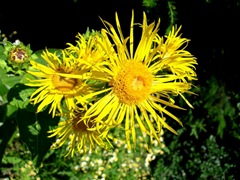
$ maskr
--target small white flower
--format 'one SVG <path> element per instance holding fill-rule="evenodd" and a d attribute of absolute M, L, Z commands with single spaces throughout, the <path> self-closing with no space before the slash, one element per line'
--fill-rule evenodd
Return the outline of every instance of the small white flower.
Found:
<path fill-rule="evenodd" d="M 14 40 L 16 41 L 12 44 L 16 46 L 17 46 L 21 43 L 20 40 L 16 39 L 18 40 Z"/>
<path fill-rule="evenodd" d="M 84 167 L 88 164 L 84 161 L 82 162 L 81 163 L 81 167 Z"/>
<path fill-rule="evenodd" d="M 77 166 L 74 166 L 74 170 L 77 171 L 79 170 L 79 165 L 75 165 Z"/>
<path fill-rule="evenodd" d="M 90 159 L 87 155 L 86 160 L 87 161 L 91 160 Z"/>
<path fill-rule="evenodd" d="M 95 166 L 94 162 L 90 162 L 90 166 L 93 167 Z"/>
<path fill-rule="evenodd" d="M 98 165 L 102 165 L 103 164 L 103 160 L 102 159 L 98 159 L 97 163 L 98 161 Z"/>
<path fill-rule="evenodd" d="M 127 165 L 128 164 L 124 163 L 121 165 L 123 168 L 127 166 Z"/>

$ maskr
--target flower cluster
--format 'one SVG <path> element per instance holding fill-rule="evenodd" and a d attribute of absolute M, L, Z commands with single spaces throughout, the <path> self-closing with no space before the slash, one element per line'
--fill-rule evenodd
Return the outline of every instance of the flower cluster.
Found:
<path fill-rule="evenodd" d="M 134 37 L 134 27 L 140 25 L 134 23 L 134 14 L 133 12 L 130 27 L 130 35 L 126 37 L 123 35 L 117 13 L 116 14 L 116 28 L 106 21 L 102 20 L 104 27 L 100 33 L 94 33 L 86 37 L 80 34 L 77 35 L 76 45 L 68 43 L 68 47 L 59 53 L 52 53 L 47 50 L 41 55 L 45 62 L 41 63 L 34 61 L 30 61 L 31 67 L 27 72 L 37 78 L 29 80 L 28 86 L 37 87 L 36 91 L 31 96 L 31 101 L 38 106 L 37 112 L 43 111 L 47 106 L 52 116 L 61 116 L 61 120 L 58 127 L 50 132 L 50 137 L 57 136 L 58 138 L 53 147 L 57 148 L 61 146 L 69 139 L 68 152 L 73 155 L 76 149 L 79 153 L 82 149 L 96 149 L 96 146 L 107 148 L 112 146 L 111 141 L 117 138 L 112 136 L 111 132 L 113 128 L 118 128 L 125 133 L 125 141 L 129 149 L 136 146 L 138 136 L 135 129 L 138 127 L 143 134 L 160 143 L 160 135 L 163 127 L 176 134 L 178 133 L 166 122 L 167 117 L 174 119 L 181 125 L 181 121 L 173 114 L 166 109 L 170 107 L 172 108 L 183 109 L 175 104 L 174 100 L 174 96 L 181 96 L 190 107 L 192 107 L 183 94 L 186 93 L 191 93 L 191 80 L 196 80 L 195 65 L 197 64 L 196 59 L 192 54 L 185 49 L 189 41 L 188 39 L 184 38 L 179 34 L 180 28 L 173 27 L 169 34 L 163 37 L 158 34 L 160 22 L 148 24 L 146 14 L 143 12 L 143 21 L 140 27 L 142 31 L 140 41 L 136 43 Z"/>
<path fill-rule="evenodd" d="M 76 173 L 80 172 L 82 174 L 78 177 L 81 179 L 84 179 L 84 177 L 95 180 L 99 179 L 103 180 L 108 179 L 116 179 L 116 173 L 117 175 L 117 179 L 153 179 L 151 172 L 151 163 L 159 156 L 167 152 L 163 136 L 165 132 L 161 131 L 160 137 L 161 145 L 155 140 L 150 144 L 146 140 L 144 136 L 138 135 L 138 143 L 134 151 L 129 150 L 124 140 L 125 139 L 120 139 L 125 135 L 121 134 L 120 135 L 118 129 L 112 134 L 118 135 L 118 139 L 114 139 L 113 142 L 114 150 L 110 151 L 102 149 L 99 149 L 98 153 L 93 153 L 90 149 L 86 154 L 83 149 L 76 155 L 74 160 L 77 164 L 73 168 Z M 62 146 L 65 148 L 66 144 Z M 65 159 L 68 160 L 69 156 Z"/>

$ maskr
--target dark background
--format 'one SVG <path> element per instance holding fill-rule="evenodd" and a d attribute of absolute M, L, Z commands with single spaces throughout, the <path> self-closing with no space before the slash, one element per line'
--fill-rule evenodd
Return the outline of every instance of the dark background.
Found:
<path fill-rule="evenodd" d="M 14 38 L 19 38 L 25 45 L 30 44 L 33 51 L 46 48 L 65 48 L 67 42 L 74 43 L 77 32 L 85 33 L 87 28 L 99 30 L 104 26 L 99 17 L 115 25 L 115 12 L 118 12 L 120 20 L 125 36 L 128 36 L 131 11 L 133 8 L 135 12 L 135 22 L 142 22 L 142 11 L 147 10 L 142 4 L 142 0 L 121 0 L 85 1 L 62 0 L 20 1 L 13 0 L 2 2 L 0 6 L 0 30 L 7 35 L 14 31 L 18 31 Z M 228 86 L 236 90 L 240 90 L 239 85 L 239 68 L 238 64 L 239 56 L 240 27 L 239 29 L 240 6 L 238 0 L 215 0 L 210 1 L 198 0 L 182 0 L 175 3 L 177 13 L 177 19 L 176 24 L 183 25 L 182 29 L 183 37 L 191 39 L 188 50 L 197 57 L 199 65 L 197 69 L 199 76 L 199 82 L 204 81 L 209 76 L 214 75 L 226 82 Z M 169 24 L 167 1 L 159 1 L 159 5 L 155 8 L 151 9 L 147 12 L 149 22 L 156 21 L 160 16 L 161 20 L 160 33 L 163 34 Z"/>
<path fill-rule="evenodd" d="M 4 6 L 0 6 L 0 29 L 5 33 L 11 32 L 15 30 L 18 32 L 18 36 L 20 40 L 27 44 L 30 43 L 33 50 L 38 50 L 46 47 L 51 48 L 65 48 L 67 42 L 74 42 L 78 32 L 85 33 L 87 28 L 98 30 L 103 27 L 100 17 L 114 24 L 115 15 L 115 11 L 118 12 L 121 19 L 121 24 L 126 24 L 125 26 L 129 28 L 129 24 L 124 23 L 130 21 L 131 9 L 135 9 L 136 13 L 140 11 L 142 17 L 142 5 L 141 1 L 118 0 L 88 1 L 83 2 L 79 0 L 75 4 L 73 0 L 42 0 L 40 1 L 6 1 Z"/>

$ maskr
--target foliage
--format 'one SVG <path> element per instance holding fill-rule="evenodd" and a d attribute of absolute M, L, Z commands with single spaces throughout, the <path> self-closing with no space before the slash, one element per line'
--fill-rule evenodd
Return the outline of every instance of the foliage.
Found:
<path fill-rule="evenodd" d="M 129 151 L 124 141 L 114 140 L 114 149 L 110 151 L 99 149 L 98 154 L 91 151 L 87 153 L 82 152 L 80 153 L 76 153 L 74 157 L 69 156 L 65 157 L 64 156 L 67 147 L 67 143 L 61 148 L 54 150 L 48 151 L 43 161 L 37 170 L 31 160 L 31 155 L 30 151 L 26 149 L 26 145 L 21 143 L 20 133 L 17 130 L 16 133 L 13 137 L 6 150 L 6 152 L 2 162 L 2 173 L 1 177 L 10 177 L 13 179 L 49 179 L 53 180 L 62 179 L 67 179 L 76 180 L 80 178 L 84 180 L 91 179 L 124 179 L 127 177 L 128 179 L 147 178 L 151 177 L 150 170 L 150 163 L 154 160 L 157 155 L 163 154 L 163 150 L 165 147 L 163 139 L 160 147 L 155 141 L 153 145 L 148 144 L 144 138 L 139 139 L 140 141 L 139 146 L 133 151 Z M 116 131 L 115 134 L 119 134 L 119 131 Z"/>
<path fill-rule="evenodd" d="M 24 180 L 37 180 L 40 178 L 37 174 L 37 172 L 33 163 L 31 160 L 31 155 L 30 151 L 27 150 L 27 148 L 24 143 L 22 143 L 19 132 L 17 131 L 16 130 L 10 141 L 6 149 L 5 154 L 2 160 L 1 170 L 0 177 L 3 178 L 15 179 Z"/>
<path fill-rule="evenodd" d="M 240 146 L 239 141 L 239 123 L 237 118 L 239 115 L 239 103 L 240 99 L 237 94 L 226 89 L 223 83 L 212 76 L 205 85 L 198 88 L 198 96 L 194 97 L 194 104 L 195 110 L 189 110 L 182 114 L 182 119 L 185 125 L 183 129 L 179 130 L 179 136 L 173 136 L 169 133 L 164 134 L 166 146 L 162 149 L 158 149 L 154 146 L 155 151 L 148 167 L 144 165 L 147 161 L 148 151 L 146 149 L 147 145 L 145 141 L 137 148 L 135 152 L 129 152 L 122 142 L 114 142 L 115 149 L 111 152 L 99 151 L 98 154 L 91 153 L 83 154 L 76 154 L 75 158 L 67 157 L 63 158 L 66 146 L 53 151 L 48 151 L 38 171 L 33 168 L 32 174 L 36 173 L 35 177 L 43 179 L 49 178 L 54 179 L 64 178 L 69 179 L 77 179 L 81 176 L 81 179 L 98 179 L 105 177 L 112 179 L 117 176 L 123 179 L 125 175 L 128 175 L 128 179 L 134 178 L 135 175 L 151 177 L 155 179 L 236 179 L 238 175 L 238 171 L 240 164 L 235 160 L 240 158 L 237 150 Z M 22 171 L 28 175 L 31 171 L 27 169 L 31 164 L 31 155 L 29 151 L 26 151 L 26 146 L 20 144 L 19 134 L 15 134 L 9 146 L 3 159 L 3 172 L 6 177 L 9 172 L 14 177 L 25 176 Z M 224 112 L 226 112 L 223 116 L 226 122 L 226 127 L 221 129 L 220 134 L 218 130 L 222 120 L 215 117 L 220 109 L 216 109 L 226 97 L 233 97 L 225 101 Z M 221 93 L 226 94 L 223 96 L 207 96 L 212 93 Z M 231 137 L 228 141 L 222 140 Z M 25 172 L 22 166 L 27 170 Z"/>
<path fill-rule="evenodd" d="M 239 162 L 240 156 L 238 150 L 240 147 L 239 134 L 240 136 L 239 125 L 239 103 L 240 99 L 238 94 L 227 89 L 225 87 L 224 83 L 213 77 L 208 80 L 204 86 L 198 87 L 198 96 L 195 97 L 194 106 L 195 110 L 189 110 L 182 117 L 185 127 L 180 131 L 178 137 L 169 135 L 165 137 L 166 146 L 169 148 L 169 153 L 157 158 L 156 163 L 152 164 L 154 177 L 157 179 L 236 179 L 239 175 L 238 170 L 240 166 Z"/>
<path fill-rule="evenodd" d="M 169 1 L 159 0 L 143 0 L 142 5 L 143 3 L 143 6 L 148 13 L 156 12 L 156 16 L 161 18 L 162 19 L 163 19 L 168 22 L 163 22 L 167 24 L 167 27 L 165 33 L 168 34 L 168 33 L 175 24 L 176 24 L 177 20 L 177 9 L 174 0 Z"/>
<path fill-rule="evenodd" d="M 1 124 L 0 129 L 0 145 L 1 149 L 0 154 L 0 158 L 2 159 L 5 149 L 8 144 L 8 142 L 14 134 L 17 128 L 19 129 L 21 140 L 26 143 L 28 147 L 32 154 L 34 165 L 38 166 L 52 143 L 53 139 L 47 137 L 47 131 L 49 127 L 57 124 L 59 118 L 55 118 L 51 121 L 47 120 L 51 117 L 46 111 L 35 115 L 36 107 L 29 103 L 29 98 L 34 89 L 28 87 L 23 84 L 27 78 L 33 78 L 28 74 L 26 74 L 25 70 L 28 66 L 28 59 L 39 59 L 36 54 L 32 54 L 32 51 L 30 50 L 30 46 L 26 46 L 22 43 L 17 41 L 14 43 L 9 42 L 11 41 L 4 40 L 2 45 L 0 45 L 0 54 L 3 54 L 0 58 L 0 112 L 1 110 L 0 119 Z M 17 54 L 16 58 L 8 59 L 8 55 L 15 49 L 21 49 L 21 53 Z M 18 60 L 23 60 L 25 61 L 23 63 L 19 63 Z M 22 54 L 27 55 L 22 58 Z M 41 146 L 41 148 L 37 147 Z"/>
<path fill-rule="evenodd" d="M 154 170 L 154 175 L 155 179 L 216 179 L 232 179 L 237 178 L 232 174 L 232 170 L 237 168 L 236 165 L 230 155 L 224 147 L 217 144 L 216 138 L 211 134 L 205 141 L 197 146 L 192 144 L 196 144 L 196 139 L 195 141 L 191 140 L 186 141 L 182 143 L 178 143 L 178 145 L 172 149 L 171 153 L 163 155 L 164 156 L 157 159 L 157 164 Z"/>

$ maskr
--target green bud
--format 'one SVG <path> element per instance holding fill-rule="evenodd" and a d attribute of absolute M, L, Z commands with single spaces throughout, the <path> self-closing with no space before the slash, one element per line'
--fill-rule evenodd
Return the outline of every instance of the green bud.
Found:
<path fill-rule="evenodd" d="M 30 45 L 26 46 L 21 42 L 18 40 L 17 40 L 13 43 L 12 43 L 8 41 L 4 41 L 4 47 L 3 54 L 5 55 L 6 59 L 5 58 L 6 64 L 5 62 L 6 67 L 5 68 L 8 72 L 10 71 L 17 74 L 20 74 L 27 69 L 28 69 L 30 59 L 33 59 L 32 50 L 30 49 Z"/>

